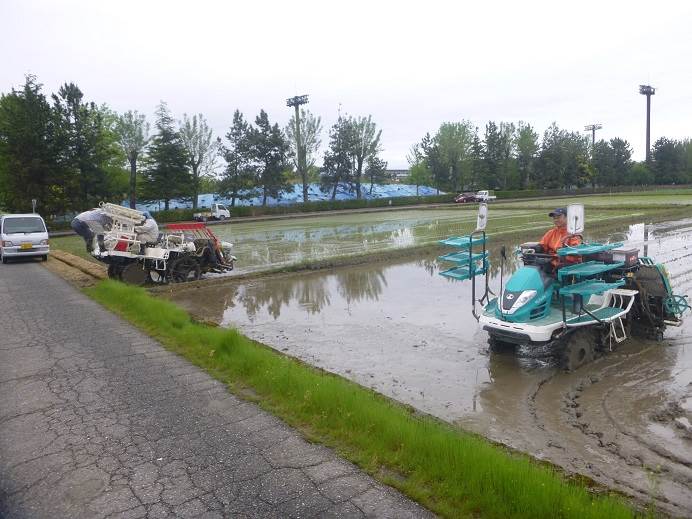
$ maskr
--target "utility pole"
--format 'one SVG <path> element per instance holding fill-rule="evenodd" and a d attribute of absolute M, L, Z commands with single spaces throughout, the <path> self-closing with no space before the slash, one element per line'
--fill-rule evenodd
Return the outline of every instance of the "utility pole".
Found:
<path fill-rule="evenodd" d="M 303 182 L 303 201 L 304 203 L 308 202 L 308 190 L 306 166 L 306 161 L 305 150 L 302 144 L 300 132 L 300 106 L 308 103 L 308 95 L 302 95 L 287 99 L 287 107 L 295 107 L 296 140 L 298 173 Z"/>
<path fill-rule="evenodd" d="M 591 131 L 592 133 L 592 150 L 595 145 L 595 136 L 596 130 L 602 129 L 602 125 L 598 123 L 596 123 L 589 125 L 585 126 L 585 131 Z"/>
<path fill-rule="evenodd" d="M 646 163 L 650 162 L 650 122 L 651 96 L 655 94 L 655 88 L 649 85 L 639 85 L 639 93 L 646 96 L 647 100 L 646 130 Z"/>

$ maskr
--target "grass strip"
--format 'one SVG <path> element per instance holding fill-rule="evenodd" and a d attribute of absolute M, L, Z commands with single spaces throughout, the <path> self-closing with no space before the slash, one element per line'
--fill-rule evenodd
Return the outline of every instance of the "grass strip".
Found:
<path fill-rule="evenodd" d="M 347 380 L 311 367 L 242 336 L 235 330 L 210 327 L 194 322 L 186 312 L 169 302 L 152 297 L 144 290 L 112 281 L 104 281 L 85 291 L 95 300 L 133 323 L 174 351 L 201 367 L 239 393 L 250 390 L 258 404 L 300 430 L 311 440 L 328 445 L 386 483 L 392 485 L 435 512 L 446 517 L 533 518 L 556 517 L 565 518 L 632 517 L 636 514 L 617 496 L 592 494 L 580 482 L 568 480 L 556 469 L 430 418 L 417 416 L 412 410 Z"/>

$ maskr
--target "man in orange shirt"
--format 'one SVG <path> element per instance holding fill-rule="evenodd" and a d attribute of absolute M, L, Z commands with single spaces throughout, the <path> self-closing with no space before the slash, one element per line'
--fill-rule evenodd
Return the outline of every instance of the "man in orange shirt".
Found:
<path fill-rule="evenodd" d="M 553 218 L 553 221 L 555 226 L 544 234 L 543 238 L 539 242 L 542 248 L 543 253 L 548 254 L 556 254 L 557 250 L 567 245 L 578 245 L 580 240 L 576 237 L 572 237 L 568 239 L 566 244 L 563 242 L 568 235 L 567 224 L 567 212 L 565 208 L 557 208 L 548 215 Z M 556 256 L 551 262 L 554 269 L 559 265 L 559 258 Z M 579 260 L 574 257 L 565 257 L 566 263 L 573 263 Z"/>

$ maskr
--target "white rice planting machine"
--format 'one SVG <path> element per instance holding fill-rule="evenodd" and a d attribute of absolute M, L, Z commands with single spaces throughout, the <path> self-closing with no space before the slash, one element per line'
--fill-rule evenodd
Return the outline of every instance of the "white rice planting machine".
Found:
<path fill-rule="evenodd" d="M 203 223 L 191 223 L 169 224 L 165 233 L 160 233 L 156 242 L 143 243 L 136 229 L 144 220 L 144 212 L 109 203 L 103 203 L 99 206 L 112 220 L 112 227 L 103 236 L 99 236 L 92 254 L 95 258 L 108 265 L 108 276 L 130 284 L 141 285 L 148 283 L 177 283 L 198 280 L 205 272 L 227 272 L 233 270 L 236 257 L 231 254 L 232 244 L 220 241 Z"/>
<path fill-rule="evenodd" d="M 488 284 L 489 256 L 486 246 L 487 205 L 483 204 L 479 208 L 477 229 L 469 235 L 442 240 L 440 244 L 455 247 L 457 251 L 438 257 L 440 261 L 454 263 L 453 267 L 439 273 L 443 276 L 458 280 L 472 280 L 472 314 L 489 334 L 489 343 L 491 351 L 524 349 L 533 350 L 540 354 L 557 355 L 566 370 L 574 370 L 594 359 L 596 355 L 610 351 L 633 335 L 661 341 L 666 326 L 681 326 L 683 313 L 690 308 L 686 296 L 673 294 L 666 268 L 649 257 L 639 257 L 637 249 L 623 250 L 623 243 L 584 243 L 582 236 L 584 225 L 584 206 L 577 203 L 567 207 L 568 235 L 562 243 L 579 243 L 559 248 L 556 254 L 547 254 L 541 251 L 538 243 L 523 243 L 515 253 L 521 257 L 524 266 L 515 271 L 505 284 L 503 279 L 506 256 L 505 246 L 501 250 L 500 287 L 499 296 L 494 298 Z M 482 275 L 486 278 L 480 299 L 476 299 L 476 277 Z M 477 303 L 481 303 L 482 311 L 477 313 Z"/>

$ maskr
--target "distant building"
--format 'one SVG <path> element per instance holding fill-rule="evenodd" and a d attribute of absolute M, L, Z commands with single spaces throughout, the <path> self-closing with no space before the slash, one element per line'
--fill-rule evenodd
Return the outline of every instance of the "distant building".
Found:
<path fill-rule="evenodd" d="M 385 171 L 387 175 L 391 180 L 392 182 L 397 183 L 404 183 L 409 175 L 411 170 L 407 169 L 389 169 Z"/>

